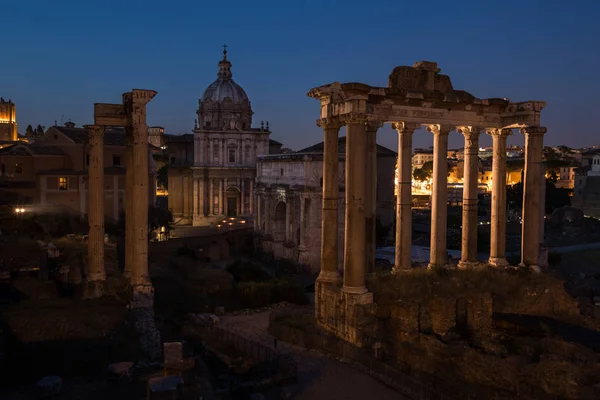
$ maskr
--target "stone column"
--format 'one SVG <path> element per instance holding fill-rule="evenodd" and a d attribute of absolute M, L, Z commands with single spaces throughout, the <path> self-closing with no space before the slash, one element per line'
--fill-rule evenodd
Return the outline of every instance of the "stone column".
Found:
<path fill-rule="evenodd" d="M 200 218 L 204 218 L 206 214 L 205 213 L 205 195 L 206 191 L 205 184 L 205 179 L 200 177 L 199 182 L 199 196 L 198 200 L 199 204 L 199 216 Z"/>
<path fill-rule="evenodd" d="M 209 185 L 209 206 L 208 211 L 209 215 L 213 215 L 215 214 L 214 205 L 214 179 L 210 178 L 208 179 Z"/>
<path fill-rule="evenodd" d="M 462 133 L 464 137 L 464 167 L 462 215 L 462 236 L 461 259 L 458 265 L 461 268 L 471 268 L 477 264 L 478 211 L 478 167 L 479 135 L 482 129 L 478 127 L 459 127 L 458 132 Z"/>
<path fill-rule="evenodd" d="M 147 299 L 151 301 L 151 296 L 153 292 L 148 269 L 148 210 L 149 206 L 148 175 L 148 127 L 146 121 L 146 106 L 156 94 L 155 90 L 134 90 L 132 92 L 131 117 L 133 140 L 133 165 L 134 169 L 133 180 L 133 187 L 126 188 L 134 194 L 130 200 L 135 203 L 132 207 L 134 215 L 134 256 L 132 274 L 132 283 L 134 291 L 133 305 L 137 307 L 148 307 Z"/>
<path fill-rule="evenodd" d="M 366 251 L 366 238 L 365 201 L 367 189 L 366 171 L 365 166 L 367 161 L 366 125 L 367 121 L 365 114 L 351 114 L 346 116 L 346 182 L 345 231 L 344 262 L 343 291 L 352 294 L 363 294 L 368 291 L 365 285 L 366 267 L 365 261 Z"/>
<path fill-rule="evenodd" d="M 252 215 L 254 212 L 254 190 L 253 185 L 254 187 L 254 182 L 253 180 L 249 180 L 249 206 L 248 213 Z"/>
<path fill-rule="evenodd" d="M 365 203 L 366 245 L 366 263 L 367 273 L 373 273 L 375 270 L 376 242 L 376 220 L 377 198 L 377 145 L 376 141 L 377 135 L 377 130 L 384 125 L 377 121 L 368 121 L 366 128 L 366 149 L 367 153 L 366 162 L 366 192 Z"/>
<path fill-rule="evenodd" d="M 338 134 L 342 124 L 337 118 L 324 118 L 317 121 L 317 125 L 321 127 L 324 131 L 323 187 L 322 204 L 321 259 L 320 273 L 317 279 L 321 282 L 333 283 L 338 281 L 337 267 L 338 263 L 338 211 L 339 189 L 339 169 Z"/>
<path fill-rule="evenodd" d="M 411 124 L 403 122 L 393 124 L 393 128 L 398 131 L 398 156 L 397 161 L 398 175 L 396 205 L 395 259 L 394 272 L 410 269 L 412 266 L 412 139 L 414 131 L 419 128 L 419 124 Z"/>
<path fill-rule="evenodd" d="M 225 214 L 224 198 L 225 186 L 225 180 L 220 178 L 219 183 L 219 209 L 218 207 L 220 214 L 226 215 Z"/>
<path fill-rule="evenodd" d="M 193 206 L 192 225 L 195 226 L 198 224 L 199 212 L 199 184 L 198 179 L 193 177 Z"/>
<path fill-rule="evenodd" d="M 104 198 L 104 145 L 103 141 L 104 135 L 104 127 L 96 125 L 86 125 L 85 127 L 89 134 L 89 153 L 88 182 L 88 221 L 89 225 L 88 238 L 88 261 L 84 294 L 84 298 L 94 298 L 101 297 L 103 293 L 103 285 L 106 278 L 104 259 Z"/>
<path fill-rule="evenodd" d="M 120 190 L 119 185 L 119 176 L 114 174 L 113 179 L 113 220 L 118 221 L 120 216 L 119 215 L 119 194 Z"/>
<path fill-rule="evenodd" d="M 240 215 L 244 215 L 246 210 L 245 209 L 245 204 L 246 188 L 245 179 L 242 178 L 241 181 L 241 187 L 240 202 L 241 200 L 240 209 Z"/>
<path fill-rule="evenodd" d="M 492 136 L 493 142 L 492 190 L 491 215 L 490 257 L 488 262 L 491 266 L 498 267 L 506 267 L 508 263 L 506 259 L 506 175 L 507 154 L 506 156 L 507 139 L 513 132 L 509 129 L 491 129 L 487 132 Z"/>
<path fill-rule="evenodd" d="M 447 250 L 446 246 L 447 240 L 447 182 L 448 164 L 447 160 L 448 140 L 448 133 L 455 128 L 448 125 L 428 125 L 427 130 L 433 133 L 434 137 L 433 178 L 432 191 L 430 257 L 429 268 L 444 267 L 447 265 Z"/>
<path fill-rule="evenodd" d="M 127 126 L 125 129 L 126 148 L 125 153 L 125 158 L 126 170 L 124 195 L 125 199 L 125 266 L 123 275 L 127 280 L 131 280 L 133 268 L 133 256 L 134 252 L 133 245 L 133 238 L 135 233 L 134 228 L 134 222 L 133 207 L 135 207 L 135 201 L 133 201 L 134 196 L 132 191 L 133 183 L 134 166 L 133 163 L 133 135 L 131 126 Z"/>
<path fill-rule="evenodd" d="M 522 240 L 521 251 L 522 255 L 521 264 L 534 270 L 539 270 L 539 264 L 540 242 L 542 235 L 539 218 L 540 214 L 542 186 L 546 183 L 542 178 L 542 166 L 543 136 L 546 132 L 546 128 L 542 127 L 527 127 L 520 130 L 525 136 L 525 163 L 523 204 L 522 227 Z"/>

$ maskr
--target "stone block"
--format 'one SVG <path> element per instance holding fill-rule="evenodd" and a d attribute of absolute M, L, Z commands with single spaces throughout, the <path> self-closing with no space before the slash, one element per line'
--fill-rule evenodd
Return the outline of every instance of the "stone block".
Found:
<path fill-rule="evenodd" d="M 452 298 L 445 298 L 435 297 L 430 300 L 429 304 L 430 314 L 431 312 L 432 328 L 433 332 L 439 335 L 444 336 L 450 331 L 456 328 L 456 299 Z"/>
<path fill-rule="evenodd" d="M 393 304 L 390 309 L 390 315 L 393 327 L 404 332 L 419 332 L 420 304 L 417 302 L 400 300 Z"/>

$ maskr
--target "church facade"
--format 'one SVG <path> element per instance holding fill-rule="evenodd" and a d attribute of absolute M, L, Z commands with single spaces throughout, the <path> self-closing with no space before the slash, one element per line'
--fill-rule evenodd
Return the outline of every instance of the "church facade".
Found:
<path fill-rule="evenodd" d="M 252 215 L 254 210 L 253 184 L 256 176 L 256 161 L 258 156 L 270 154 L 279 143 L 270 140 L 270 131 L 268 123 L 257 128 L 252 128 L 252 119 L 253 113 L 250 100 L 242 87 L 232 79 L 231 64 L 224 49 L 222 60 L 218 64 L 218 79 L 208 86 L 200 100 L 193 134 L 171 136 L 165 137 L 169 164 L 168 187 L 168 203 L 176 224 L 184 225 L 205 226 L 226 216 L 243 216 Z"/>

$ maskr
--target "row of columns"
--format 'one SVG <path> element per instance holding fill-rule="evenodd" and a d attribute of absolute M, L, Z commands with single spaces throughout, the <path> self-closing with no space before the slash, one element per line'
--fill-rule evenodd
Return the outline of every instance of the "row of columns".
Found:
<path fill-rule="evenodd" d="M 338 157 L 338 133 L 341 126 L 346 125 L 346 200 L 343 290 L 348 293 L 366 293 L 365 274 L 373 268 L 375 257 L 375 241 L 374 228 L 376 201 L 376 132 L 382 123 L 369 121 L 365 114 L 349 114 L 344 116 L 317 120 L 317 124 L 324 129 L 324 149 L 321 260 L 320 282 L 331 283 L 339 279 L 336 272 L 338 248 L 337 222 L 339 186 Z M 445 267 L 447 263 L 446 237 L 447 233 L 447 181 L 448 169 L 447 154 L 449 133 L 455 129 L 464 136 L 465 164 L 463 195 L 461 260 L 458 267 L 467 268 L 477 263 L 478 191 L 478 160 L 479 136 L 484 128 L 473 126 L 458 126 L 443 124 L 425 125 L 433 135 L 434 148 L 431 223 L 430 268 Z M 543 199 L 542 154 L 544 127 L 527 127 L 520 130 L 525 136 L 526 151 L 523 214 L 522 265 L 534 267 L 538 265 L 540 243 L 543 229 L 539 221 Z M 398 173 L 396 215 L 396 250 L 395 271 L 410 269 L 412 265 L 412 135 L 422 124 L 399 122 L 392 125 L 398 133 Z M 513 132 L 509 129 L 487 129 L 493 140 L 493 156 L 491 246 L 489 263 L 494 266 L 506 266 L 506 139 Z"/>
<path fill-rule="evenodd" d="M 223 178 L 202 178 L 193 180 L 193 193 L 194 197 L 193 206 L 193 214 L 202 217 L 216 215 L 226 214 L 226 206 L 225 202 L 227 185 L 227 180 Z M 253 212 L 253 205 L 252 192 L 253 188 L 251 180 L 241 179 L 240 184 L 240 199 L 239 210 L 241 215 Z M 215 193 L 218 193 L 219 201 L 215 207 L 214 199 Z M 247 207 L 245 201 L 247 197 L 249 201 Z M 205 201 L 207 193 L 208 188 L 208 201 Z M 250 193 L 246 194 L 247 190 Z"/>
<path fill-rule="evenodd" d="M 146 105 L 157 93 L 149 90 L 135 90 L 123 95 L 123 104 L 127 120 L 125 127 L 126 147 L 125 238 L 125 266 L 124 275 L 133 287 L 134 305 L 146 306 L 143 299 L 136 303 L 137 299 L 153 293 L 148 270 L 148 210 L 150 185 L 148 161 L 149 156 L 148 137 L 148 127 L 146 123 Z M 103 152 L 104 125 L 86 125 L 89 136 L 90 163 L 88 173 L 88 220 L 89 224 L 88 243 L 88 260 L 86 298 L 102 296 L 103 284 L 106 278 L 104 259 L 104 162 Z"/>

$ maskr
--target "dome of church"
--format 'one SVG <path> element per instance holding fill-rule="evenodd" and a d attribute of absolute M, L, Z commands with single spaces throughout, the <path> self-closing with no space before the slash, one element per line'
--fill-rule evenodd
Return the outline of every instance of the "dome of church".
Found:
<path fill-rule="evenodd" d="M 201 99 L 202 102 L 223 102 L 227 97 L 235 104 L 239 104 L 245 101 L 248 101 L 248 97 L 243 88 L 232 79 L 231 64 L 227 59 L 227 52 L 225 49 L 223 59 L 219 63 L 218 79 L 208 86 Z"/>

